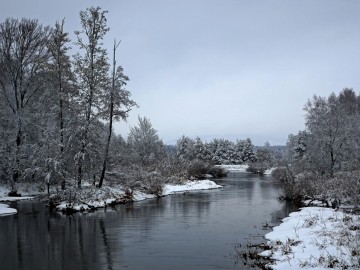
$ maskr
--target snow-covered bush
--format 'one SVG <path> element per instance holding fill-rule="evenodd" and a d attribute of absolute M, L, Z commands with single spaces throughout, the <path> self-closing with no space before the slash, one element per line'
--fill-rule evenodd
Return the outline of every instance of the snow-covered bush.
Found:
<path fill-rule="evenodd" d="M 196 159 L 189 163 L 187 170 L 187 174 L 188 178 L 193 179 L 199 179 L 203 177 L 208 173 L 212 166 L 212 164 Z"/>

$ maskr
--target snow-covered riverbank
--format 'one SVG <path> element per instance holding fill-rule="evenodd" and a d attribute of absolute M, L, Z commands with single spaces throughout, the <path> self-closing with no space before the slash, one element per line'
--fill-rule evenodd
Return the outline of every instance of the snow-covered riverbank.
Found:
<path fill-rule="evenodd" d="M 8 196 L 8 195 L 11 190 L 9 187 L 0 186 L 0 202 L 10 202 L 24 200 L 30 200 L 34 198 L 33 196 L 29 196 L 13 197 Z M 0 216 L 14 214 L 18 213 L 17 212 L 17 210 L 13 208 L 10 208 L 9 205 L 5 204 L 0 204 Z M 21 186 L 21 194 L 28 195 L 29 195 L 29 191 L 30 190 L 24 190 L 23 186 Z M 33 192 L 33 190 L 30 191 L 31 192 Z"/>
<path fill-rule="evenodd" d="M 0 204 L 0 216 L 8 215 L 12 214 L 16 214 L 17 212 L 17 210 L 13 208 L 10 208 L 9 205 L 5 204 Z"/>
<path fill-rule="evenodd" d="M 69 210 L 74 211 L 85 211 L 108 206 L 108 205 L 132 201 L 136 202 L 142 200 L 156 198 L 157 196 L 153 194 L 149 194 L 139 191 L 134 191 L 130 194 L 120 187 L 112 187 L 106 186 L 100 189 L 88 184 L 80 190 L 73 189 L 66 192 L 72 193 L 68 196 L 74 198 L 73 202 L 62 201 L 56 206 L 59 211 L 65 211 Z M 221 185 L 217 185 L 214 181 L 208 180 L 200 180 L 196 181 L 189 181 L 181 185 L 167 184 L 163 187 L 162 196 L 168 195 L 181 192 L 185 192 L 195 190 L 204 190 L 221 188 Z M 10 189 L 6 187 L 0 187 L 0 202 L 8 202 L 22 200 L 29 200 L 35 198 L 32 196 L 10 197 L 6 195 L 9 193 Z M 0 204 L 0 215 L 14 214 L 18 211 L 5 204 Z M 22 189 L 21 194 L 25 195 L 37 193 L 42 195 L 42 193 Z"/>
<path fill-rule="evenodd" d="M 265 238 L 269 240 L 271 250 L 263 251 L 260 255 L 269 257 L 275 261 L 271 266 L 272 269 L 282 270 L 293 269 L 314 269 L 318 270 L 325 269 L 360 269 L 360 218 L 358 215 L 348 214 L 328 208 L 316 207 L 303 208 L 298 212 L 291 213 L 289 217 L 283 219 L 283 223 L 276 227 L 274 227 L 272 232 L 266 234 Z"/>
<path fill-rule="evenodd" d="M 148 194 L 139 191 L 135 191 L 131 194 L 127 194 L 125 190 L 118 188 L 105 187 L 101 189 L 93 187 L 88 187 L 88 190 L 82 190 L 82 194 L 74 194 L 74 196 L 78 196 L 78 203 L 61 202 L 56 208 L 61 211 L 65 211 L 69 209 L 76 211 L 84 211 L 104 207 L 108 205 L 129 201 L 134 201 L 134 202 L 143 200 L 156 198 L 156 195 L 152 194 Z M 184 192 L 195 190 L 205 190 L 221 188 L 221 185 L 217 185 L 214 181 L 208 180 L 199 180 L 197 181 L 189 181 L 185 183 L 180 185 L 166 184 L 163 189 L 162 196 L 170 195 L 175 193 Z"/>
<path fill-rule="evenodd" d="M 220 167 L 224 169 L 229 172 L 250 173 L 246 170 L 249 168 L 249 165 L 243 164 L 241 165 L 217 165 L 214 167 Z M 269 168 L 271 169 L 267 169 L 264 173 L 264 175 L 271 175 L 272 171 L 276 168 Z"/>

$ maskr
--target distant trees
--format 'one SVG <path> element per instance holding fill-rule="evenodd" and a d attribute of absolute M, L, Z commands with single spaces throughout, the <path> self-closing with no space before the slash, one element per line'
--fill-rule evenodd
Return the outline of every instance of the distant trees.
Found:
<path fill-rule="evenodd" d="M 274 154 L 269 143 L 267 141 L 264 146 L 257 149 L 255 157 L 250 160 L 248 171 L 251 172 L 260 174 L 264 174 L 266 170 L 271 168 L 275 165 Z"/>
<path fill-rule="evenodd" d="M 176 153 L 179 158 L 187 160 L 192 160 L 196 159 L 204 161 L 212 162 L 214 164 L 242 164 L 248 161 L 255 161 L 254 147 L 250 139 L 248 138 L 244 140 L 237 140 L 235 143 L 231 141 L 223 139 L 214 139 L 208 143 L 203 143 L 199 137 L 193 140 L 186 136 L 182 136 L 177 142 L 176 147 Z"/>

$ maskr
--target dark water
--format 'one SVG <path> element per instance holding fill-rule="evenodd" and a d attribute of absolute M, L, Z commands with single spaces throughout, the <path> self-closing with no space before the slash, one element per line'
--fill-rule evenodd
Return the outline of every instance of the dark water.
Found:
<path fill-rule="evenodd" d="M 228 178 L 215 181 L 225 187 L 223 189 L 194 192 L 169 196 L 156 200 L 148 200 L 105 210 L 100 210 L 93 213 L 64 216 L 58 213 L 51 212 L 39 201 L 18 202 L 12 205 L 18 209 L 19 214 L 0 218 L 0 270 L 25 269 L 67 269 L 208 269 L 245 269 L 243 265 L 234 263 L 234 246 L 236 242 L 247 243 L 251 237 L 267 233 L 260 226 L 266 222 L 276 223 L 294 209 L 292 206 L 277 200 L 279 192 L 270 182 L 270 178 L 243 174 L 231 174 Z"/>

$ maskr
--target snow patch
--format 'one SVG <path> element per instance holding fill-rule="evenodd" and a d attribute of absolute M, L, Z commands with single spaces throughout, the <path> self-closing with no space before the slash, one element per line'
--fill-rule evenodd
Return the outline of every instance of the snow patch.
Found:
<path fill-rule="evenodd" d="M 173 185 L 169 184 L 165 185 L 164 189 L 163 190 L 163 195 L 168 195 L 180 192 L 195 190 L 205 190 L 221 188 L 222 186 L 217 184 L 213 181 L 209 180 L 199 180 L 197 181 L 189 181 L 186 183 L 182 185 Z"/>
<path fill-rule="evenodd" d="M 16 201 L 27 200 L 31 200 L 35 198 L 31 196 L 27 196 L 15 197 L 6 196 L 4 197 L 0 197 L 0 202 L 9 202 Z"/>
<path fill-rule="evenodd" d="M 220 167 L 230 172 L 239 172 L 246 173 L 249 166 L 245 164 L 241 164 L 243 165 L 217 165 L 214 167 Z"/>
<path fill-rule="evenodd" d="M 272 269 L 282 270 L 293 269 L 291 270 L 310 269 L 326 269 L 330 268 L 343 269 L 359 269 L 359 248 L 358 244 L 360 240 L 359 216 L 348 214 L 328 208 L 316 207 L 302 208 L 299 212 L 291 213 L 289 217 L 283 219 L 283 223 L 278 226 L 273 228 L 273 231 L 265 235 L 265 238 L 269 240 L 269 245 L 273 248 L 263 252 L 259 255 L 270 257 L 276 261 L 271 265 Z"/>
<path fill-rule="evenodd" d="M 84 211 L 99 208 L 105 207 L 110 204 L 123 202 L 134 201 L 139 201 L 156 198 L 156 195 L 152 194 L 148 194 L 137 190 L 133 191 L 131 199 L 125 197 L 127 196 L 125 192 L 122 187 L 116 188 L 107 187 L 102 189 L 88 189 L 87 193 L 83 188 L 82 192 L 85 194 L 79 194 L 79 197 L 81 197 L 81 202 L 76 203 L 62 202 L 57 206 L 57 210 L 66 211 L 70 209 L 76 211 Z M 208 180 L 200 180 L 196 181 L 188 181 L 184 184 L 180 185 L 175 185 L 167 184 L 164 186 L 162 195 L 168 195 L 176 193 L 181 192 L 196 190 L 205 190 L 221 188 L 221 185 L 217 185 L 214 181 Z"/>
<path fill-rule="evenodd" d="M 17 210 L 13 208 L 10 208 L 9 205 L 5 204 L 0 204 L 0 216 L 15 214 L 17 213 Z"/>
<path fill-rule="evenodd" d="M 277 168 L 273 167 L 272 168 L 265 170 L 266 171 L 262 174 L 267 175 L 271 175 L 272 173 L 272 172 Z"/>

